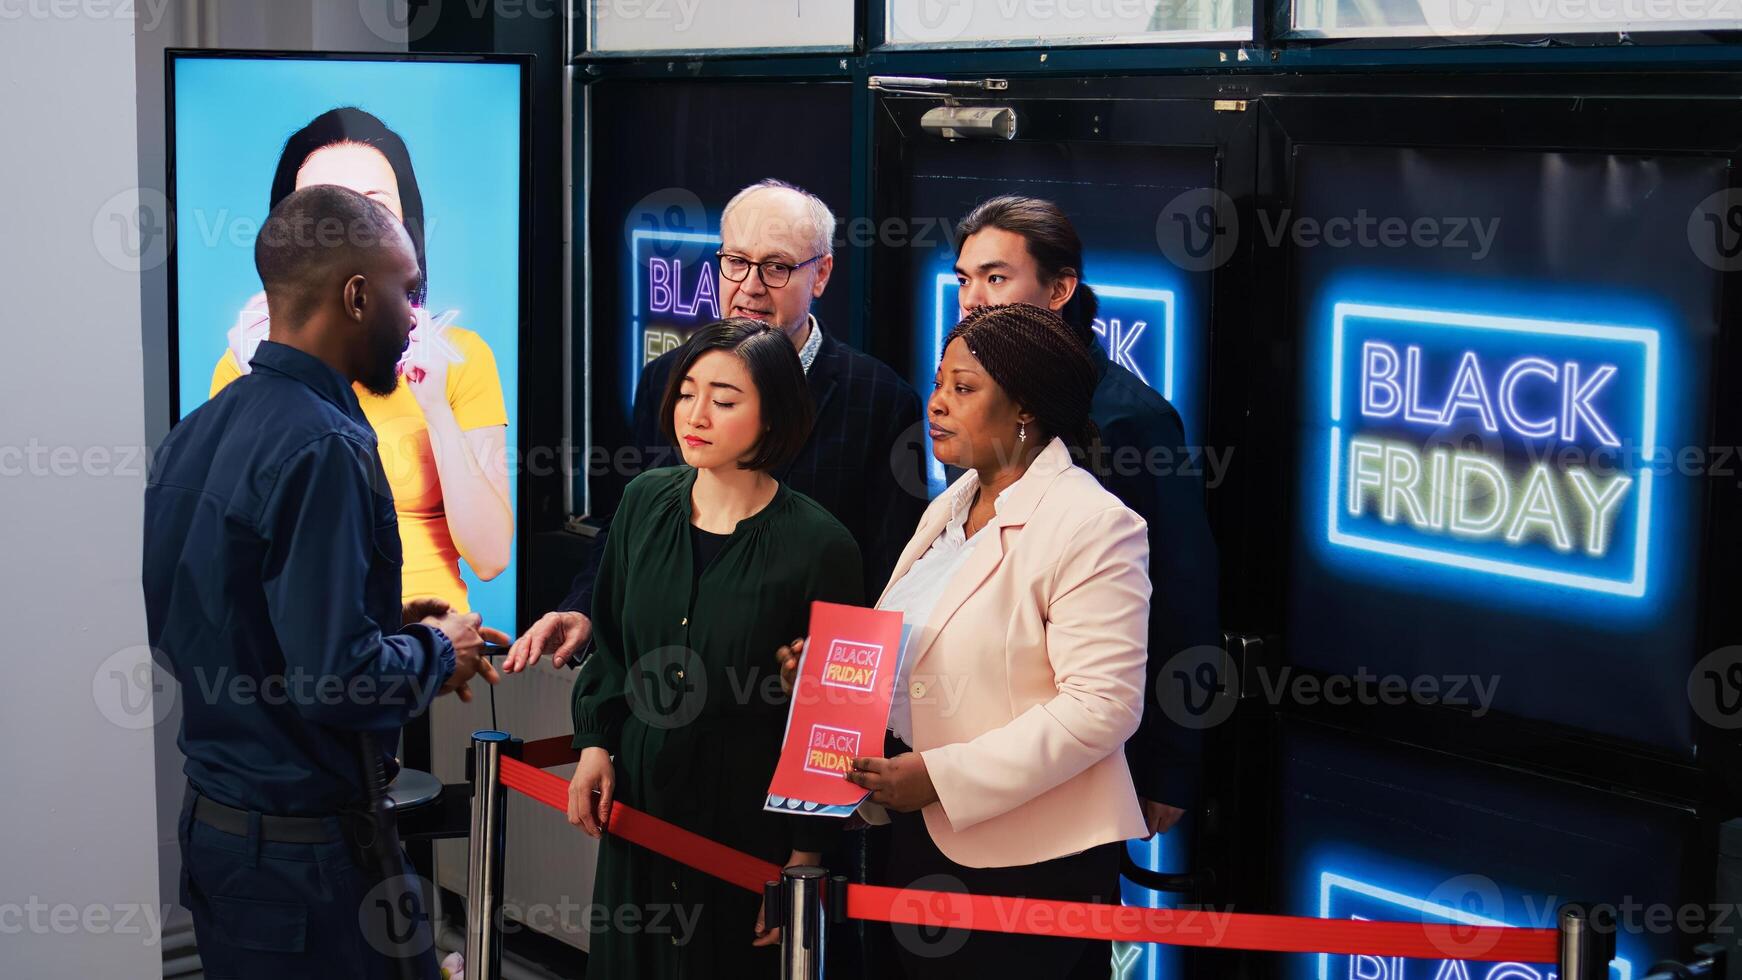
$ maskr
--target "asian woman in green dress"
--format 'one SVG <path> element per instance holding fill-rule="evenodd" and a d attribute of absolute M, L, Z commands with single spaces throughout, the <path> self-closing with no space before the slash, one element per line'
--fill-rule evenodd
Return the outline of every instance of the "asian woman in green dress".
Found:
<path fill-rule="evenodd" d="M 663 397 L 660 425 L 681 450 L 686 465 L 647 472 L 630 482 L 616 515 L 599 574 L 593 620 L 595 648 L 580 668 L 573 694 L 574 746 L 583 752 L 569 790 L 568 819 L 601 841 L 593 901 L 609 914 L 610 926 L 592 936 L 588 972 L 590 978 L 775 977 L 779 929 L 763 927 L 758 895 L 680 865 L 609 835 L 610 806 L 618 801 L 779 865 L 814 864 L 837 828 L 829 818 L 775 814 L 762 809 L 783 738 L 787 700 L 767 651 L 807 630 L 811 602 L 864 603 L 860 555 L 850 533 L 821 506 L 773 478 L 808 438 L 814 412 L 796 350 L 779 330 L 749 319 L 727 319 L 705 326 L 689 340 Z"/>

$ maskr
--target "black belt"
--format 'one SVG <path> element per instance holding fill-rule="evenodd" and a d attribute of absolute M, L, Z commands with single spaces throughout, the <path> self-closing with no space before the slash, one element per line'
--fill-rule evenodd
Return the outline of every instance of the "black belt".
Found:
<path fill-rule="evenodd" d="M 335 832 L 330 817 L 302 817 L 259 814 L 259 833 L 262 840 L 275 842 L 309 844 L 327 843 L 344 840 L 342 834 Z M 198 821 L 223 832 L 242 837 L 249 837 L 249 811 L 230 807 L 202 795 L 196 797 L 193 816 Z"/>

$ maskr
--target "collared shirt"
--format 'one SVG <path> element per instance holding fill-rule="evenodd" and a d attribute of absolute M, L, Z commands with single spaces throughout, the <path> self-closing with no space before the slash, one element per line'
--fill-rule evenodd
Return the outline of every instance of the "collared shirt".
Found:
<path fill-rule="evenodd" d="M 799 356 L 803 371 L 808 374 L 822 344 L 822 332 L 819 324 L 814 314 L 809 314 L 809 335 L 806 342 L 799 350 Z"/>
<path fill-rule="evenodd" d="M 150 645 L 164 655 L 181 683 L 183 767 L 195 790 L 229 806 L 281 815 L 325 815 L 362 801 L 365 786 L 357 731 L 374 731 L 388 760 L 405 720 L 423 711 L 455 669 L 454 649 L 442 633 L 422 624 L 401 628 L 401 548 L 393 502 L 370 428 L 349 383 L 319 359 L 289 346 L 265 341 L 251 360 L 253 371 L 180 421 L 159 450 L 146 491 L 143 578 Z"/>
<path fill-rule="evenodd" d="M 912 652 L 922 646 L 931 614 L 942 594 L 981 538 L 980 532 L 969 538 L 965 533 L 965 526 L 975 493 L 979 486 L 976 476 L 954 487 L 949 521 L 927 550 L 890 589 L 877 608 L 901 612 L 903 617 L 904 652 L 893 688 L 889 728 L 905 744 L 912 745 L 911 703 L 908 691 L 912 670 Z M 1006 488 L 993 503 L 995 512 L 1010 488 Z"/>

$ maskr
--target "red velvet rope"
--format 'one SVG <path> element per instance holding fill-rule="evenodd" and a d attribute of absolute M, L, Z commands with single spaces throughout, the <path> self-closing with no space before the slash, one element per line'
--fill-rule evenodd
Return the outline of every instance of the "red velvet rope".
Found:
<path fill-rule="evenodd" d="M 760 893 L 764 882 L 779 879 L 780 867 L 710 840 L 683 828 L 618 802 L 613 802 L 607 827 L 608 833 L 733 884 Z M 503 758 L 501 762 L 501 784 L 565 813 L 568 805 L 568 781 L 511 758 Z"/>
<path fill-rule="evenodd" d="M 1193 910 L 1181 910 L 951 893 L 855 884 L 848 887 L 847 914 L 851 918 L 936 927 L 951 927 L 1074 938 L 1297 953 L 1363 954 L 1376 957 L 1553 963 L 1557 960 L 1558 933 L 1554 930 L 1425 923 L 1341 920 Z M 779 867 L 614 801 L 607 833 L 748 890 L 760 892 L 764 882 L 778 879 Z M 568 782 L 539 768 L 574 762 L 579 755 L 568 748 L 568 738 L 555 738 L 524 744 L 521 759 L 503 758 L 500 783 L 560 811 L 567 811 Z"/>

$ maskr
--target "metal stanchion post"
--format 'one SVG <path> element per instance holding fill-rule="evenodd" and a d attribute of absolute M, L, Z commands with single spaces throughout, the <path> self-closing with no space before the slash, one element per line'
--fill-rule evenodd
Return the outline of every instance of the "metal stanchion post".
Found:
<path fill-rule="evenodd" d="M 786 980 L 821 980 L 824 974 L 824 961 L 827 920 L 823 904 L 823 886 L 828 876 L 826 870 L 815 866 L 797 865 L 783 869 L 782 877 L 780 917 L 783 921 L 781 979 Z"/>
<path fill-rule="evenodd" d="M 504 746 L 510 742 L 510 735 L 495 730 L 479 730 L 472 734 L 472 760 L 473 792 L 467 894 L 467 916 L 466 973 L 475 980 L 500 980 L 501 971 L 500 922 L 502 902 L 505 794 L 500 782 L 500 765 Z"/>
<path fill-rule="evenodd" d="M 1591 919 L 1588 904 L 1568 904 L 1560 907 L 1558 915 L 1559 947 L 1558 963 L 1560 980 L 1607 980 L 1615 950 L 1615 933 L 1612 925 L 1608 930 L 1600 929 Z"/>

